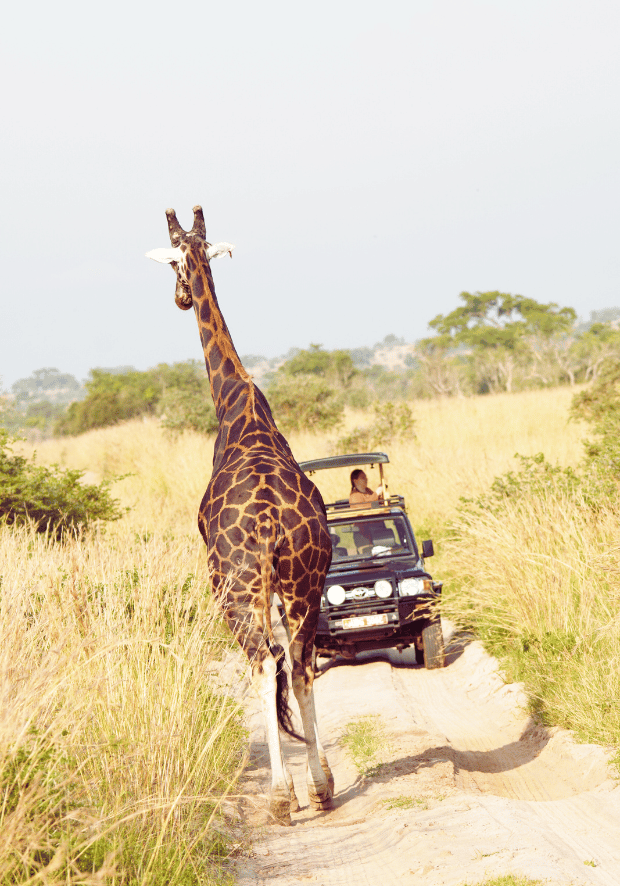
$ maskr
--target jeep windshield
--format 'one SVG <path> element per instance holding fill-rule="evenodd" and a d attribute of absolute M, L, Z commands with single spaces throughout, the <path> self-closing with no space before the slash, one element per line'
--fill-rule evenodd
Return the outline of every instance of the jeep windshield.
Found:
<path fill-rule="evenodd" d="M 379 518 L 362 518 L 330 523 L 329 528 L 333 550 L 333 564 L 355 560 L 366 559 L 404 554 L 410 556 L 417 556 L 413 541 L 407 531 L 405 521 L 401 516 L 386 516 Z"/>

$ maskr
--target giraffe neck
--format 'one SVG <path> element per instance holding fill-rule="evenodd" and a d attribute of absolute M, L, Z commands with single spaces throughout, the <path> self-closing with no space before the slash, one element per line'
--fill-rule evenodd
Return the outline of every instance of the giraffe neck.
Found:
<path fill-rule="evenodd" d="M 205 360 L 218 421 L 222 424 L 230 407 L 230 396 L 234 389 L 234 397 L 238 400 L 241 390 L 246 389 L 249 398 L 254 399 L 254 387 L 251 377 L 244 368 L 234 346 L 231 336 L 218 304 L 208 261 L 199 261 L 190 277 L 190 286 L 193 304 L 198 324 Z"/>

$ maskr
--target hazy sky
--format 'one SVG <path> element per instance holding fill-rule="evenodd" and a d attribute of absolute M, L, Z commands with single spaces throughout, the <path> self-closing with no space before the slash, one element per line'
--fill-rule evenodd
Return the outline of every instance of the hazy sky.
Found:
<path fill-rule="evenodd" d="M 175 308 L 173 271 L 144 258 L 146 250 L 169 245 L 164 209 L 173 206 L 184 228 L 191 227 L 193 204 L 203 204 L 208 238 L 236 243 L 235 257 L 212 264 L 218 298 L 239 353 L 274 356 L 315 341 L 329 348 L 371 345 L 391 332 L 411 341 L 426 335 L 428 320 L 457 306 L 459 291 L 497 289 L 574 307 L 583 318 L 593 309 L 620 305 L 620 4 L 615 0 L 459 0 L 256 2 L 47 2 L 12 3 L 3 14 L 0 47 L 3 137 L 1 144 L 3 286 L 0 319 L 0 373 L 4 386 L 48 365 L 84 378 L 91 367 L 127 364 L 143 367 L 202 356 L 194 316 Z"/>

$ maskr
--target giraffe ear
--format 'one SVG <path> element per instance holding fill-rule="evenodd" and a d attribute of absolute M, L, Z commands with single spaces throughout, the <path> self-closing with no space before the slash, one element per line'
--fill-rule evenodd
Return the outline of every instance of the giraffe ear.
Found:
<path fill-rule="evenodd" d="M 219 243 L 208 246 L 207 251 L 207 257 L 209 261 L 212 259 L 228 253 L 232 258 L 232 251 L 235 247 L 234 245 L 224 242 Z"/>
<path fill-rule="evenodd" d="M 173 248 L 169 247 L 167 248 L 158 248 L 150 251 L 145 254 L 147 257 L 159 262 L 164 263 L 180 262 L 183 256 L 183 253 L 181 249 L 177 247 Z"/>

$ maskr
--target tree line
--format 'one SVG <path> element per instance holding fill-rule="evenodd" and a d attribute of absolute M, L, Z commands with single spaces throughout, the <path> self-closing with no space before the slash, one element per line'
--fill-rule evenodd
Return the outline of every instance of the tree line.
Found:
<path fill-rule="evenodd" d="M 346 406 L 375 412 L 374 427 L 392 428 L 394 434 L 412 433 L 413 421 L 404 403 L 417 398 L 506 392 L 596 380 L 605 367 L 620 360 L 620 309 L 611 309 L 589 324 L 578 326 L 574 309 L 497 291 L 461 293 L 459 306 L 446 315 L 439 314 L 428 324 L 434 334 L 406 347 L 404 340 L 390 335 L 374 349 L 401 346 L 408 352 L 400 369 L 368 364 L 374 352 L 369 348 L 326 350 L 318 344 L 290 352 L 281 364 L 260 380 L 282 431 L 336 429 L 342 423 Z M 44 435 L 78 433 L 141 416 L 156 416 L 171 431 L 189 429 L 212 434 L 218 427 L 203 362 L 193 360 L 139 371 L 131 367 L 92 370 L 83 388 L 74 377 L 54 369 L 38 369 L 30 379 L 21 379 L 13 385 L 11 398 L 5 396 L 0 405 L 0 425 L 9 431 L 34 430 Z M 358 442 L 376 440 L 371 425 L 356 430 Z M 251 354 L 244 360 L 250 371 L 260 358 Z"/>
<path fill-rule="evenodd" d="M 438 315 L 429 324 L 436 334 L 417 343 L 415 355 L 423 382 L 436 395 L 468 394 L 520 390 L 595 380 L 606 361 L 620 358 L 620 309 L 608 313 L 615 317 L 605 322 L 596 321 L 579 329 L 574 308 L 559 306 L 553 302 L 544 304 L 523 296 L 491 291 L 460 294 L 461 305 L 447 315 Z"/>

